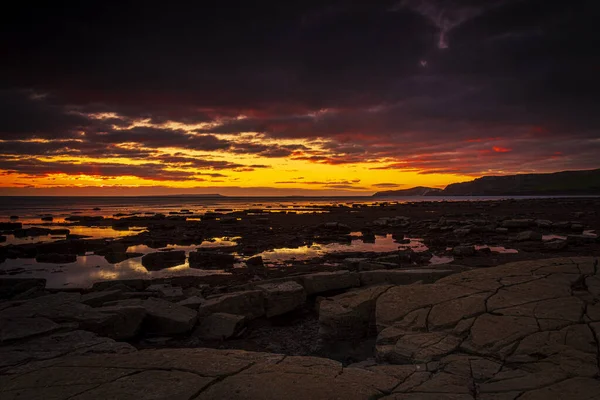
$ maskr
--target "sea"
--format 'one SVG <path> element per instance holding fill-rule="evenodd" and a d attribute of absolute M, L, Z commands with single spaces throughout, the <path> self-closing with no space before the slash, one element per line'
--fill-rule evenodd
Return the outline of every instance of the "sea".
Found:
<path fill-rule="evenodd" d="M 0 221 L 8 221 L 11 216 L 18 216 L 20 222 L 33 222 L 43 216 L 52 216 L 57 220 L 73 215 L 85 215 L 109 217 L 119 214 L 170 213 L 186 210 L 193 214 L 215 211 L 236 211 L 257 208 L 269 209 L 271 211 L 284 210 L 307 211 L 316 210 L 320 207 L 332 205 L 372 204 L 386 202 L 394 202 L 401 203 L 431 201 L 488 201 L 508 199 L 560 198 L 561 196 L 434 196 L 377 197 L 366 196 L 344 197 L 235 197 L 213 196 L 187 196 L 143 196 L 137 197 L 129 196 L 113 197 L 89 196 L 66 197 L 54 196 L 0 196 Z"/>

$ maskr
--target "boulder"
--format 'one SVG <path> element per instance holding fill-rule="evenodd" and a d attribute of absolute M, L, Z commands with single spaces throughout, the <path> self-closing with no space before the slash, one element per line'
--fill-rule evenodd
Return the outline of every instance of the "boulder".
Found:
<path fill-rule="evenodd" d="M 241 332 L 244 327 L 246 318 L 243 316 L 224 313 L 214 313 L 203 319 L 198 328 L 197 327 L 197 332 L 200 338 L 208 340 L 224 340 L 235 336 Z"/>
<path fill-rule="evenodd" d="M 462 246 L 458 246 L 454 247 L 452 251 L 455 256 L 460 256 L 462 257 L 467 256 L 471 256 L 475 254 L 475 247 L 471 245 L 460 245 Z"/>
<path fill-rule="evenodd" d="M 64 263 L 71 263 L 76 262 L 77 258 L 76 254 L 66 254 L 50 253 L 45 254 L 38 254 L 35 259 L 37 262 L 44 263 L 53 263 L 57 264 Z"/>
<path fill-rule="evenodd" d="M 264 292 L 261 290 L 251 290 L 232 293 L 209 298 L 199 307 L 199 316 L 204 317 L 214 313 L 225 313 L 245 316 L 249 320 L 257 318 L 265 315 L 264 300 Z"/>
<path fill-rule="evenodd" d="M 227 269 L 232 268 L 235 261 L 235 257 L 233 255 L 225 253 L 208 251 L 202 251 L 198 250 L 189 254 L 189 264 L 191 268 L 210 269 Z"/>
<path fill-rule="evenodd" d="M 147 254 L 142 257 L 142 264 L 146 269 L 151 270 L 158 270 L 175 266 L 180 265 L 185 263 L 185 251 L 165 251 L 163 252 L 159 252 L 151 253 Z"/>
<path fill-rule="evenodd" d="M 294 310 L 304 305 L 306 301 L 306 293 L 303 286 L 293 281 L 289 281 L 287 282 L 266 284 L 257 286 L 258 289 L 263 291 L 265 300 L 265 313 L 268 318 L 286 313 Z"/>
<path fill-rule="evenodd" d="M 532 231 L 523 231 L 518 234 L 516 238 L 517 241 L 541 241 L 542 239 L 542 235 L 540 232 Z"/>
<path fill-rule="evenodd" d="M 329 340 L 336 340 L 357 339 L 366 337 L 372 334 L 376 333 L 375 320 L 375 306 L 377 298 L 392 286 L 375 286 L 365 289 L 355 290 L 336 296 L 324 299 L 319 304 L 319 336 L 324 339 Z"/>
<path fill-rule="evenodd" d="M 147 315 L 144 321 L 144 328 L 150 332 L 159 335 L 170 335 L 190 332 L 193 328 L 196 322 L 197 316 L 197 312 L 186 307 L 180 306 L 161 299 L 150 298 L 143 301 L 142 306 L 146 309 Z"/>
<path fill-rule="evenodd" d="M 330 272 L 325 272 L 306 275 L 302 277 L 302 283 L 308 296 L 333 291 L 347 289 L 360 286 L 360 282 L 358 274 L 345 270 Z"/>
<path fill-rule="evenodd" d="M 190 297 L 185 299 L 178 302 L 177 303 L 178 305 L 190 308 L 191 309 L 196 310 L 206 301 L 203 297 L 197 296 L 192 296 Z"/>
<path fill-rule="evenodd" d="M 87 294 L 81 296 L 80 303 L 86 304 L 92 307 L 98 307 L 105 303 L 105 302 L 117 300 L 121 297 L 122 290 L 106 290 L 99 292 L 91 292 Z"/>
<path fill-rule="evenodd" d="M 139 306 L 110 306 L 97 308 L 93 310 L 102 315 L 81 323 L 83 328 L 95 332 L 101 336 L 105 336 L 117 340 L 126 340 L 134 338 L 140 330 L 146 314 L 146 308 Z"/>
<path fill-rule="evenodd" d="M 543 246 L 544 250 L 551 251 L 558 251 L 562 250 L 566 248 L 568 244 L 566 240 L 550 240 L 552 241 L 547 241 L 543 243 Z"/>

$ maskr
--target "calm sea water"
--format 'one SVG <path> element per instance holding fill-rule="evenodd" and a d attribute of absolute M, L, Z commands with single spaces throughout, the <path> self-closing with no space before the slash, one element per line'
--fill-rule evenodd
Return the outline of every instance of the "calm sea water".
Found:
<path fill-rule="evenodd" d="M 199 213 L 221 209 L 236 210 L 255 208 L 311 210 L 325 205 L 338 204 L 352 204 L 356 203 L 369 204 L 381 202 L 461 201 L 476 201 L 512 199 L 550 198 L 550 196 L 478 196 L 468 197 L 464 196 L 446 197 L 427 196 L 427 197 L 414 196 L 385 198 L 361 197 L 218 197 L 184 196 L 106 197 L 43 197 L 31 196 L 27 197 L 7 196 L 0 198 L 0 221 L 6 221 L 12 215 L 18 216 L 21 220 L 38 219 L 43 215 L 51 215 L 58 219 L 75 214 L 111 216 L 120 213 L 148 213 L 152 212 L 165 213 L 183 210 L 188 210 L 193 213 Z"/>

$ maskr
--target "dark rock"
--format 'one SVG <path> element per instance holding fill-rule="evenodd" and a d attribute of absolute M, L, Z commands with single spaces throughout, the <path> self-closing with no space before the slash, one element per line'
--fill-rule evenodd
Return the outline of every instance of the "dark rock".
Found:
<path fill-rule="evenodd" d="M 210 340 L 224 340 L 238 335 L 244 327 L 246 318 L 243 316 L 224 313 L 215 313 L 203 319 L 197 330 L 198 335 L 203 339 Z"/>
<path fill-rule="evenodd" d="M 17 295 L 25 292 L 31 289 L 44 290 L 46 283 L 46 279 L 26 278 L 0 278 L 0 299 L 8 299 L 12 298 Z"/>
<path fill-rule="evenodd" d="M 265 311 L 267 318 L 287 313 L 303 306 L 306 301 L 306 293 L 303 286 L 293 281 L 287 281 L 289 282 L 276 283 L 272 283 L 261 285 L 257 285 L 257 288 L 263 291 L 265 300 Z"/>
<path fill-rule="evenodd" d="M 471 256 L 475 254 L 475 247 L 471 245 L 469 246 L 458 246 L 454 247 L 452 251 L 454 255 L 459 256 Z"/>
<path fill-rule="evenodd" d="M 158 252 L 147 254 L 142 257 L 142 264 L 146 269 L 151 270 L 158 270 L 175 266 L 185 263 L 185 251 L 166 251 L 164 252 Z"/>
<path fill-rule="evenodd" d="M 30 227 L 32 228 L 22 229 L 16 229 L 14 232 L 15 237 L 28 237 L 45 236 L 51 234 L 52 230 L 50 229 L 44 228 Z"/>
<path fill-rule="evenodd" d="M 540 232 L 530 231 L 525 231 L 519 233 L 516 238 L 517 241 L 541 241 L 542 239 L 542 235 Z"/>
<path fill-rule="evenodd" d="M 210 269 L 221 269 L 232 268 L 235 261 L 235 257 L 233 255 L 225 253 L 208 251 L 198 251 L 189 253 L 189 264 L 191 268 Z"/>
<path fill-rule="evenodd" d="M 10 230 L 21 229 L 22 227 L 22 223 L 18 222 L 0 222 L 0 230 Z"/>
<path fill-rule="evenodd" d="M 328 292 L 338 290 L 347 289 L 360 286 L 358 274 L 345 270 L 340 271 L 330 272 L 325 272 L 306 275 L 302 277 L 302 283 L 308 296 Z"/>
<path fill-rule="evenodd" d="M 254 319 L 265 315 L 264 302 L 264 293 L 260 290 L 247 291 L 237 292 L 209 298 L 200 306 L 199 311 L 200 316 L 204 317 L 214 313 L 226 313 L 246 316 L 249 319 Z"/>
<path fill-rule="evenodd" d="M 74 254 L 67 254 L 49 253 L 44 254 L 40 254 L 35 257 L 36 261 L 42 263 L 53 263 L 57 264 L 64 263 L 72 263 L 77 260 L 77 256 Z"/>

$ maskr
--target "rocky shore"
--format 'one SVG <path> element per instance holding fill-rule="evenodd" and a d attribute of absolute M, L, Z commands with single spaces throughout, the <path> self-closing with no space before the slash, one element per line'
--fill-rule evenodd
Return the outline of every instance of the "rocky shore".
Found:
<path fill-rule="evenodd" d="M 232 399 L 337 399 L 594 399 L 599 397 L 600 276 L 596 257 L 579 257 L 516 262 L 485 269 L 475 269 L 443 277 L 433 271 L 427 279 L 433 283 L 377 284 L 361 287 L 357 273 L 345 272 L 307 274 L 301 281 L 287 280 L 205 299 L 195 303 L 189 298 L 175 302 L 164 287 L 156 288 L 160 295 L 150 295 L 154 290 L 135 291 L 121 283 L 87 293 L 57 293 L 26 300 L 4 301 L 0 306 L 0 393 L 3 399 L 103 399 L 107 398 Z M 137 349 L 135 338 L 145 334 L 174 337 L 180 335 L 225 339 L 244 329 L 244 321 L 289 313 L 313 296 L 343 290 L 341 294 L 321 297 L 317 302 L 320 339 L 328 341 L 364 338 L 374 334 L 376 338 L 371 358 L 349 365 L 325 358 L 236 350 L 200 348 Z M 42 283 L 20 281 L 22 294 Z"/>
<path fill-rule="evenodd" d="M 114 240 L 78 238 L 0 247 L 4 259 L 37 258 L 64 263 L 90 252 L 116 262 L 138 258 L 146 271 L 166 271 L 184 261 L 192 269 L 220 273 L 180 276 L 175 268 L 170 276 L 100 280 L 86 287 L 63 289 L 48 287 L 45 280 L 5 270 L 0 280 L 0 398 L 5 399 L 103 399 L 107 398 L 256 399 L 270 398 L 353 399 L 600 399 L 599 365 L 600 301 L 599 242 L 594 232 L 600 225 L 599 200 L 590 198 L 481 202 L 390 204 L 330 206 L 315 214 L 271 213 L 265 209 L 203 214 L 158 215 L 111 218 L 77 218 L 76 224 L 144 227 L 145 231 Z M 390 234 L 400 248 L 382 253 L 342 251 L 272 265 L 256 255 L 275 248 L 356 241 L 356 231 L 365 243 Z M 189 245 L 220 236 L 236 237 L 233 247 L 200 248 L 189 251 L 159 249 L 172 244 Z M 26 229 L 14 222 L 0 224 L 3 234 L 12 235 Z M 144 255 L 132 253 L 129 247 L 143 244 L 157 250 Z M 425 248 L 401 247 L 417 237 Z M 432 257 L 453 257 L 449 263 L 431 264 Z M 516 250 L 498 253 L 498 248 Z"/>

